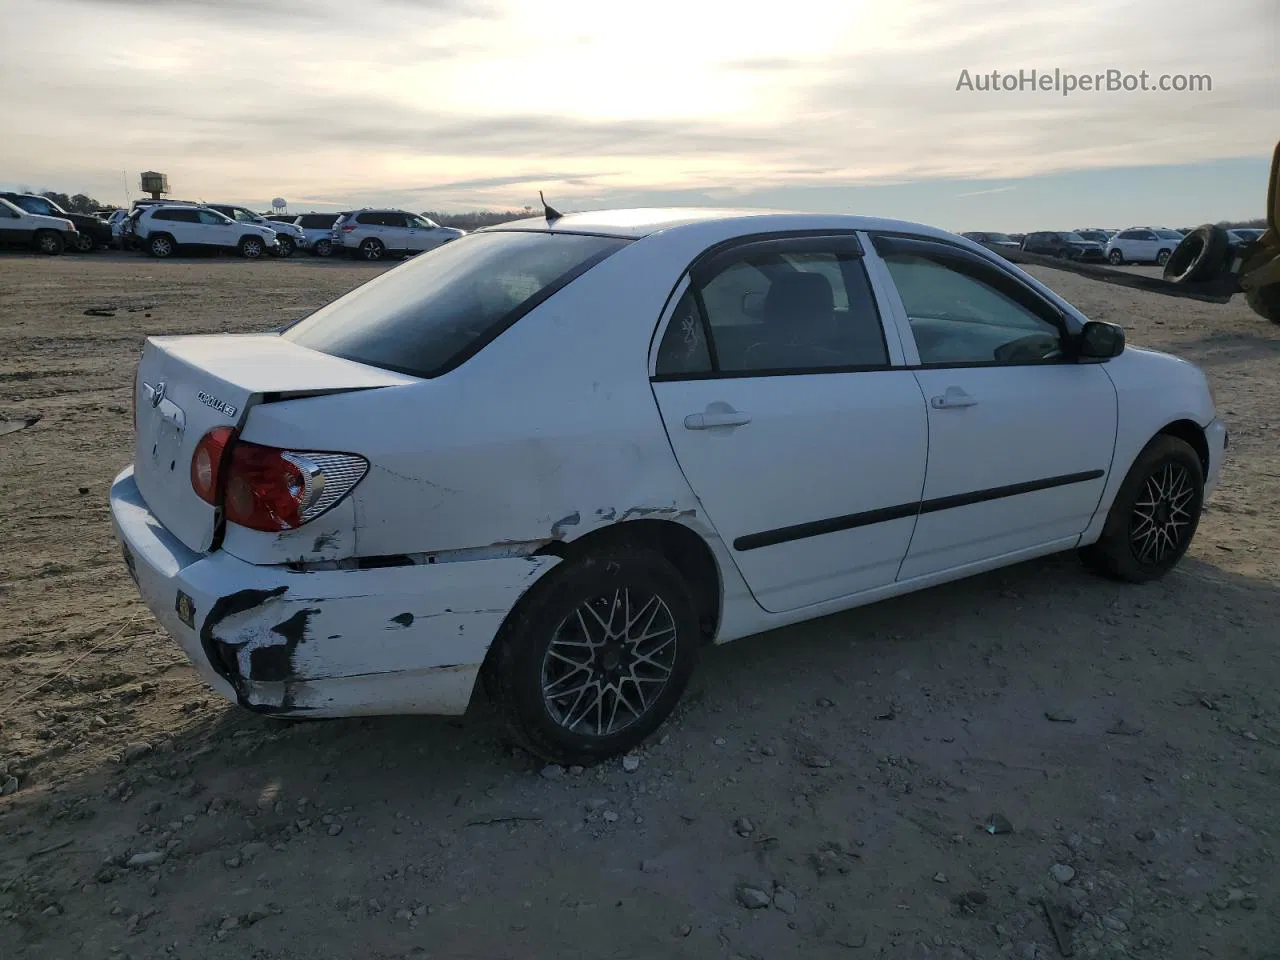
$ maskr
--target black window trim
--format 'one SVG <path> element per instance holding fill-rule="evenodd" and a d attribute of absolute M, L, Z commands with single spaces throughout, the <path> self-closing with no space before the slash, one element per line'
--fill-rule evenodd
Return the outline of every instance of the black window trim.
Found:
<path fill-rule="evenodd" d="M 715 243 L 698 254 L 677 280 L 659 317 L 659 324 L 650 343 L 651 356 L 670 323 L 668 304 L 672 313 L 679 301 L 673 297 L 687 279 L 693 293 L 701 327 L 707 341 L 712 369 L 708 371 L 660 374 L 655 370 L 650 376 L 650 383 L 861 373 L 908 369 L 893 364 L 885 328 L 885 316 L 870 277 L 866 272 L 867 288 L 876 313 L 887 362 L 883 364 L 784 368 L 741 371 L 721 371 L 705 305 L 698 286 L 699 275 L 711 272 L 720 259 L 737 258 L 742 248 L 757 247 L 763 250 L 782 245 L 792 252 L 795 241 L 813 240 L 815 248 L 825 241 L 838 240 L 848 244 L 853 255 L 861 261 L 865 256 L 859 229 L 830 229 L 812 228 L 748 234 Z M 666 316 L 667 326 L 661 324 Z"/>
<path fill-rule="evenodd" d="M 1075 364 L 1080 361 L 1074 354 L 1077 321 L 1004 265 L 988 259 L 967 248 L 948 240 L 916 234 L 887 231 L 869 231 L 876 253 L 883 258 L 887 252 L 907 252 L 914 247 L 923 255 L 942 257 L 966 262 L 999 276 L 1036 304 L 1042 306 L 1047 316 L 1017 298 L 1013 299 L 1059 329 L 1064 349 L 1061 357 L 1050 361 L 1005 361 L 991 360 L 909 364 L 901 369 L 926 370 L 1002 367 L 1033 367 Z"/>

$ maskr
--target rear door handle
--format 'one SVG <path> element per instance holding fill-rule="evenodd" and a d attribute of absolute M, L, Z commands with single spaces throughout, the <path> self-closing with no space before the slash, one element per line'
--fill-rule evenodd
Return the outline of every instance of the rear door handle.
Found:
<path fill-rule="evenodd" d="M 953 409 L 973 406 L 979 403 L 977 399 L 958 387 L 948 387 L 943 395 L 932 397 L 930 401 L 932 407 L 936 409 Z"/>
<path fill-rule="evenodd" d="M 703 430 L 718 427 L 733 427 L 745 425 L 751 422 L 751 418 L 749 414 L 737 411 L 725 411 L 721 412 L 706 412 L 687 415 L 684 419 L 685 428 L 691 430 Z"/>

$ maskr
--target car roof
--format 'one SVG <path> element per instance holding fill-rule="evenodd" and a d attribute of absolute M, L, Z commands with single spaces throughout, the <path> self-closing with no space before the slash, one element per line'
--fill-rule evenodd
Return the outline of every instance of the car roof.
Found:
<path fill-rule="evenodd" d="M 749 208 L 634 208 L 568 213 L 552 221 L 539 216 L 484 227 L 474 232 L 534 231 L 596 234 L 631 239 L 636 239 L 665 232 L 717 225 L 719 232 L 742 236 L 760 232 L 815 229 L 820 230 L 857 230 L 907 233 L 944 238 L 956 235 L 939 228 L 914 222 L 847 214 L 833 214 Z"/>

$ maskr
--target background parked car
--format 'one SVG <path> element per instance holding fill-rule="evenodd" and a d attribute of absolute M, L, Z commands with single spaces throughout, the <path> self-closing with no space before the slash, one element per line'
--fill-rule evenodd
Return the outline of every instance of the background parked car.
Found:
<path fill-rule="evenodd" d="M 1020 244 L 1007 234 L 997 232 L 977 231 L 972 231 L 961 234 L 966 238 L 970 239 L 996 252 L 1001 252 L 1005 250 L 1015 250 L 1020 249 Z"/>
<path fill-rule="evenodd" d="M 1235 228 L 1226 230 L 1229 243 L 1233 246 L 1244 246 L 1257 240 L 1261 237 L 1264 232 L 1261 228 Z"/>
<path fill-rule="evenodd" d="M 274 221 L 243 206 L 213 203 L 206 206 L 241 224 L 251 224 L 273 230 L 277 236 L 279 242 L 272 251 L 274 255 L 285 257 L 291 256 L 295 249 L 300 246 L 303 240 L 302 231 L 291 223 L 283 223 Z"/>
<path fill-rule="evenodd" d="M 112 212 L 106 220 L 112 232 L 112 245 L 116 247 L 122 247 L 121 238 L 122 229 L 124 222 L 128 215 L 128 211 L 123 209 L 119 209 Z"/>
<path fill-rule="evenodd" d="M 42 196 L 12 192 L 0 192 L 0 199 L 4 199 L 30 214 L 69 221 L 74 225 L 76 232 L 74 236 L 67 238 L 68 247 L 78 252 L 91 252 L 96 249 L 110 247 L 112 236 L 110 228 L 105 221 L 91 215 L 69 213 L 56 203 Z"/>
<path fill-rule="evenodd" d="M 1106 249 L 1107 260 L 1114 265 L 1126 263 L 1156 263 L 1163 266 L 1183 238 L 1183 233 L 1165 228 L 1141 227 L 1132 227 L 1121 231 L 1112 238 Z"/>
<path fill-rule="evenodd" d="M 314 255 L 324 257 L 330 256 L 333 250 L 332 232 L 336 223 L 340 217 L 346 216 L 350 213 L 345 211 L 340 213 L 309 213 L 298 216 L 294 224 L 302 230 L 304 248 Z"/>
<path fill-rule="evenodd" d="M 331 235 L 333 248 L 343 247 L 350 257 L 374 261 L 380 260 L 389 255 L 410 255 L 432 249 L 464 235 L 464 231 L 454 228 L 447 228 L 419 215 L 396 209 L 365 209 L 343 215 L 335 222 Z"/>
<path fill-rule="evenodd" d="M 73 245 L 77 230 L 69 219 L 29 213 L 11 202 L 0 197 L 0 245 L 27 247 L 49 255 L 61 254 L 66 246 Z"/>
<path fill-rule="evenodd" d="M 152 256 L 162 258 L 171 256 L 183 249 L 234 250 L 247 259 L 258 259 L 279 243 L 275 231 L 268 226 L 234 220 L 214 209 L 204 206 L 165 204 L 145 207 L 139 213 L 134 229 L 136 242 Z"/>
<path fill-rule="evenodd" d="M 1026 234 L 1020 233 L 1013 233 L 1008 235 L 1013 241 L 1021 246 L 1026 237 Z"/>
<path fill-rule="evenodd" d="M 1088 240 L 1073 232 L 1042 231 L 1028 234 L 1021 245 L 1025 252 L 1064 259 L 1101 262 L 1104 258 L 1104 249 L 1102 244 Z"/>
<path fill-rule="evenodd" d="M 1074 231 L 1074 233 L 1088 241 L 1097 243 L 1104 247 L 1109 241 L 1113 234 L 1107 230 L 1089 228 Z"/>

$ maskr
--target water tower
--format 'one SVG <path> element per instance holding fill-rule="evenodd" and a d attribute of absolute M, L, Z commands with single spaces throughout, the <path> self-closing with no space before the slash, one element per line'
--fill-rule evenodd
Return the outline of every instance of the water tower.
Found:
<path fill-rule="evenodd" d="M 142 192 L 150 194 L 153 200 L 162 200 L 162 194 L 169 193 L 169 186 L 166 174 L 149 171 L 140 173 L 140 188 Z"/>
<path fill-rule="evenodd" d="M 276 197 L 271 201 L 272 205 L 273 213 L 278 214 L 283 214 L 287 212 L 287 203 L 285 199 L 280 197 Z"/>

